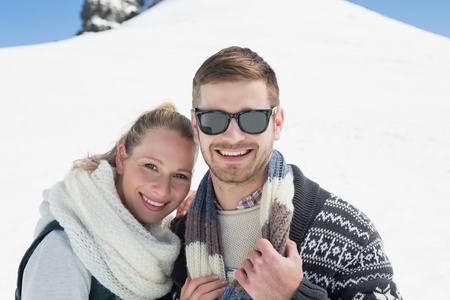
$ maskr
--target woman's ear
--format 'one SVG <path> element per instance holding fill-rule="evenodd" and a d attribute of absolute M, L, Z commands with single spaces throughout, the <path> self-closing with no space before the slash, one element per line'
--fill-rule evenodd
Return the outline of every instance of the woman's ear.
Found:
<path fill-rule="evenodd" d="M 125 145 L 123 144 L 121 144 L 118 149 L 116 156 L 116 170 L 119 175 L 123 174 L 124 166 L 124 162 L 127 157 L 126 152 Z"/>

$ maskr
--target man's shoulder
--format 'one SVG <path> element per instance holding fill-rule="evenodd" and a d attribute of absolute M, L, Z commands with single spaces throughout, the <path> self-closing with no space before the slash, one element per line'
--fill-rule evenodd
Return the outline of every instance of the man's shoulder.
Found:
<path fill-rule="evenodd" d="M 359 209 L 349 202 L 322 188 L 319 184 L 308 178 L 304 175 L 297 166 L 291 165 L 294 176 L 294 182 L 296 190 L 294 198 L 294 214 L 293 225 L 299 228 L 306 226 L 309 234 L 311 230 L 326 231 L 337 231 L 346 236 L 358 239 L 360 243 L 366 242 L 376 230 L 370 219 Z"/>
<path fill-rule="evenodd" d="M 330 218 L 330 221 L 332 215 L 337 216 L 332 219 L 339 220 L 348 220 L 344 223 L 353 222 L 358 224 L 362 227 L 367 228 L 368 231 L 375 231 L 374 225 L 366 214 L 355 206 L 349 202 L 331 193 L 330 196 L 324 204 L 323 211 L 322 215 L 324 219 Z"/>
<path fill-rule="evenodd" d="M 330 193 L 313 180 L 304 175 L 300 168 L 294 164 L 289 164 L 290 168 L 291 167 L 294 179 L 294 185 L 297 190 L 302 189 L 302 193 L 308 192 L 311 196 L 305 195 L 308 197 L 321 197 L 323 201 L 327 199 Z"/>
<path fill-rule="evenodd" d="M 308 234 L 311 236 L 323 236 L 323 234 L 332 237 L 339 237 L 342 239 L 350 241 L 356 245 L 362 246 L 367 244 L 373 242 L 379 238 L 377 231 L 372 221 L 368 218 L 366 214 L 352 204 L 333 194 L 330 194 L 330 196 L 324 203 L 321 210 L 317 215 Z"/>

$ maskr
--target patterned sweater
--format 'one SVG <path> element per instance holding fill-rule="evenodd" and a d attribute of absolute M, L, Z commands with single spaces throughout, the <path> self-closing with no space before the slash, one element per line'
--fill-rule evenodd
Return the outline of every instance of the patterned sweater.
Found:
<path fill-rule="evenodd" d="M 291 299 L 303 300 L 310 299 L 317 300 L 326 299 L 337 300 L 341 299 L 364 300 L 391 299 L 402 299 L 393 280 L 393 272 L 392 267 L 384 251 L 382 240 L 371 221 L 360 211 L 347 202 L 321 188 L 314 182 L 305 177 L 296 165 L 291 165 L 294 172 L 295 195 L 293 200 L 294 206 L 294 213 L 290 229 L 290 238 L 297 243 L 299 252 L 303 261 L 303 269 L 304 279 Z M 182 242 L 182 250 L 175 264 L 172 276 L 174 283 L 174 292 L 179 299 L 181 289 L 187 276 L 186 261 L 184 246 L 186 217 L 175 221 L 172 225 L 172 229 L 180 238 Z"/>

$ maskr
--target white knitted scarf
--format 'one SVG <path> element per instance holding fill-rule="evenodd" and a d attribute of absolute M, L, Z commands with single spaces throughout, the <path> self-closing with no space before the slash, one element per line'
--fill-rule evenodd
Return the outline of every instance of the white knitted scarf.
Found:
<path fill-rule="evenodd" d="M 52 214 L 64 229 L 68 236 L 74 252 L 90 272 L 100 283 L 122 299 L 153 299 L 161 297 L 170 291 L 172 284 L 170 277 L 174 262 L 179 253 L 180 245 L 178 237 L 160 223 L 151 225 L 146 228 L 139 223 L 121 202 L 115 186 L 113 169 L 106 161 L 102 161 L 97 169 L 90 175 L 82 169 L 76 169 L 68 173 L 64 181 L 57 183 L 50 191 L 48 200 Z"/>

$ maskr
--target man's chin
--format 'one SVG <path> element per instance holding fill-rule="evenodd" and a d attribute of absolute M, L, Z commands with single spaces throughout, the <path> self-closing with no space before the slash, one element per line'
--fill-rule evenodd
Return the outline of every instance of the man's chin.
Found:
<path fill-rule="evenodd" d="M 232 170 L 228 169 L 227 171 L 211 169 L 212 174 L 220 181 L 224 183 L 231 184 L 239 184 L 247 182 L 250 178 L 249 174 L 243 170 L 235 170 L 237 169 Z"/>

